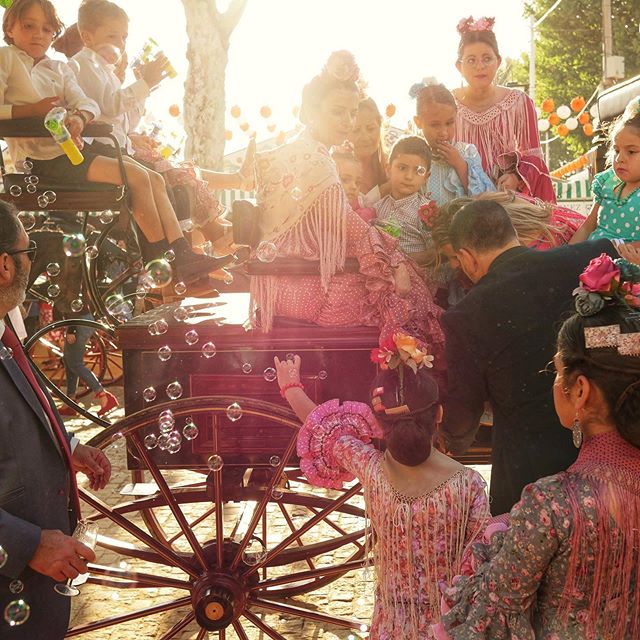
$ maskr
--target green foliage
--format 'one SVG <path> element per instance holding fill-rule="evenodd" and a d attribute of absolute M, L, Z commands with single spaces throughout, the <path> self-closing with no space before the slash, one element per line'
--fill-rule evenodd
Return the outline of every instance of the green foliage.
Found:
<path fill-rule="evenodd" d="M 587 100 L 602 81 L 602 18 L 601 3 L 596 0 L 563 0 L 559 6 L 551 13 L 537 30 L 536 53 L 536 102 L 538 107 L 545 97 L 552 97 L 557 105 L 569 103 L 574 96 L 583 95 Z M 612 0 L 613 54 L 624 56 L 626 77 L 632 77 L 640 73 L 640 0 Z M 552 169 L 577 157 L 590 148 L 592 142 L 579 128 L 563 140 L 553 141 L 550 150 Z M 528 84 L 528 54 L 524 54 L 519 61 L 511 61 L 511 81 Z M 550 8 L 555 0 L 530 0 L 524 15 L 533 15 L 538 19 Z"/>

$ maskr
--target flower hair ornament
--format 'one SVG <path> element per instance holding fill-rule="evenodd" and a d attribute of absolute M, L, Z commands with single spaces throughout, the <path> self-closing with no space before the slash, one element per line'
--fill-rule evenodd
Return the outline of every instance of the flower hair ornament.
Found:
<path fill-rule="evenodd" d="M 416 99 L 422 90 L 430 86 L 436 86 L 440 84 L 435 77 L 426 77 L 420 82 L 414 83 L 409 90 L 409 95 L 412 99 Z"/>
<path fill-rule="evenodd" d="M 359 78 L 359 68 L 352 53 L 346 50 L 340 50 L 331 54 L 324 67 L 322 72 L 341 82 L 357 82 Z"/>
<path fill-rule="evenodd" d="M 457 31 L 461 36 L 474 31 L 493 31 L 493 27 L 495 23 L 495 18 L 491 17 L 482 17 L 476 20 L 471 16 L 460 20 L 457 26 Z"/>
<path fill-rule="evenodd" d="M 576 312 L 581 316 L 588 317 L 596 314 L 606 306 L 619 306 L 634 311 L 640 308 L 640 267 L 622 258 L 614 259 L 603 253 L 597 258 L 592 259 L 587 267 L 580 276 L 580 286 L 573 291 Z M 602 348 L 617 348 L 620 355 L 631 356 L 640 356 L 640 332 L 632 333 L 621 333 L 619 324 L 595 327 L 584 327 L 585 346 L 587 349 Z"/>

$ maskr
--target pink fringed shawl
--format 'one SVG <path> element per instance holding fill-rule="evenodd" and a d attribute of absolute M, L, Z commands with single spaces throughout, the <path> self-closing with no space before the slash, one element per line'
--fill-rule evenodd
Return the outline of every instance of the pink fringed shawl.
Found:
<path fill-rule="evenodd" d="M 573 611 L 572 603 L 577 593 L 590 595 L 587 626 L 589 632 L 596 633 L 596 627 L 607 638 L 640 638 L 640 450 L 628 443 L 615 431 L 588 439 L 584 444 L 577 461 L 569 468 L 565 476 L 567 492 L 573 515 L 573 528 L 570 541 L 571 555 L 559 614 L 566 620 Z M 596 543 L 593 575 L 585 569 L 585 561 L 594 552 L 589 543 L 595 536 Z M 585 496 L 585 485 L 590 487 L 592 495 Z M 589 514 L 594 509 L 597 516 L 592 519 Z"/>

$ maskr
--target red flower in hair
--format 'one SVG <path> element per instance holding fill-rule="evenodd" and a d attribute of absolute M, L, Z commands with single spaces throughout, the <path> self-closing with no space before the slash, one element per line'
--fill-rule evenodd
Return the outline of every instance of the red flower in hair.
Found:
<path fill-rule="evenodd" d="M 430 229 L 433 228 L 436 219 L 439 213 L 439 208 L 435 200 L 430 200 L 430 201 L 420 206 L 418 210 L 418 214 L 420 218 L 426 227 Z"/>
<path fill-rule="evenodd" d="M 457 26 L 457 30 L 460 35 L 463 35 L 469 32 L 476 31 L 492 31 L 495 23 L 495 18 L 491 17 L 483 17 L 475 21 L 472 15 L 467 18 L 460 20 Z"/>

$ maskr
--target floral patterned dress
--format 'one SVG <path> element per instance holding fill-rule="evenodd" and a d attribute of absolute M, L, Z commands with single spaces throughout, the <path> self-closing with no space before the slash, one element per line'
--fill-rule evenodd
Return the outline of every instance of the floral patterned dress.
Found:
<path fill-rule="evenodd" d="M 485 482 L 476 471 L 463 467 L 441 484 L 422 496 L 408 497 L 397 491 L 388 480 L 383 467 L 383 454 L 370 443 L 371 436 L 380 436 L 379 428 L 369 407 L 361 403 L 332 400 L 319 406 L 308 416 L 298 437 L 298 453 L 301 458 L 301 468 L 311 483 L 321 486 L 339 488 L 343 482 L 357 478 L 363 485 L 366 509 L 377 538 L 373 551 L 376 577 L 375 608 L 369 636 L 371 640 L 423 640 L 433 638 L 431 625 L 439 621 L 440 583 L 449 581 L 460 571 L 464 551 L 482 534 L 489 516 Z"/>
<path fill-rule="evenodd" d="M 638 554 L 640 519 L 640 450 L 626 442 L 614 432 L 593 437 L 585 442 L 576 463 L 565 472 L 542 479 L 526 487 L 518 504 L 511 510 L 509 531 L 496 533 L 487 544 L 474 544 L 471 575 L 458 576 L 445 591 L 442 624 L 449 635 L 439 630 L 437 637 L 459 640 L 634 640 L 640 637 L 640 565 Z"/>

